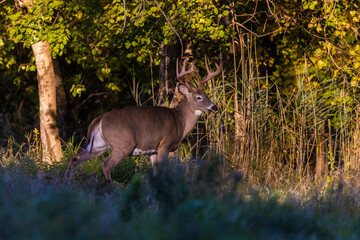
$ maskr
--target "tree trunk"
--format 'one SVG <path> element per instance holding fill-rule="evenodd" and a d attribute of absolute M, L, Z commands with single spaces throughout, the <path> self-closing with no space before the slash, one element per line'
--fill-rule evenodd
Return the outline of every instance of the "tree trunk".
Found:
<path fill-rule="evenodd" d="M 319 183 L 324 180 L 328 172 L 328 161 L 326 151 L 327 149 L 325 135 L 325 122 L 320 128 L 318 134 L 316 145 L 316 156 L 315 177 L 315 182 Z"/>
<path fill-rule="evenodd" d="M 359 171 L 360 167 L 360 119 L 360 106 L 358 105 L 356 109 L 355 124 L 355 130 L 353 130 L 352 135 L 353 136 L 352 139 L 353 143 L 351 144 L 352 148 L 351 154 L 350 157 L 350 165 L 351 169 L 358 171 Z"/>
<path fill-rule="evenodd" d="M 68 114 L 69 116 L 68 109 L 68 104 L 66 95 L 64 87 L 62 81 L 62 75 L 60 70 L 58 61 L 55 59 L 53 59 L 53 63 L 54 67 L 56 82 L 56 90 L 57 120 L 58 125 L 60 133 L 62 133 L 61 138 L 69 137 L 64 134 L 68 131 L 66 131 L 66 125 Z"/>
<path fill-rule="evenodd" d="M 168 90 L 167 68 L 167 62 L 168 64 L 167 57 L 167 52 L 166 54 L 167 47 L 163 41 L 161 44 L 161 49 L 160 64 L 160 68 L 159 75 L 160 73 L 159 80 L 159 94 L 158 105 L 163 105 L 164 102 L 167 103 L 167 99 L 164 99 L 164 95 L 165 93 L 165 98 L 167 98 Z"/>
<path fill-rule="evenodd" d="M 52 60 L 49 49 L 49 42 L 41 42 L 41 41 L 32 45 L 32 49 L 34 54 L 37 68 L 37 73 L 39 93 L 39 100 L 40 108 L 39 112 L 40 116 L 40 131 L 43 154 L 42 161 L 49 163 L 60 161 L 63 155 L 62 154 L 61 146 L 56 118 L 56 79 Z"/>
<path fill-rule="evenodd" d="M 161 48 L 160 70 L 159 83 L 159 105 L 170 106 L 172 108 L 176 107 L 179 101 L 173 99 L 170 103 L 169 99 L 173 96 L 169 96 L 174 94 L 175 99 L 179 95 L 175 95 L 177 80 L 176 77 L 176 61 L 181 55 L 181 51 L 179 51 L 179 44 L 167 45 L 162 41 Z M 171 91 L 174 89 L 175 91 Z"/>

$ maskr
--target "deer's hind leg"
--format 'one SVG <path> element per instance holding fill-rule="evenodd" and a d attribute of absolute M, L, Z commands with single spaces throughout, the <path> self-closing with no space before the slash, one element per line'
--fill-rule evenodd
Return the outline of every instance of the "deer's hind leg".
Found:
<path fill-rule="evenodd" d="M 108 140 L 109 147 L 111 151 L 110 155 L 102 162 L 102 167 L 104 175 L 107 180 L 111 181 L 111 169 L 127 156 L 133 152 L 136 146 L 136 143 L 133 136 L 132 137 L 131 133 L 126 132 L 122 132 L 117 134 L 117 135 L 122 137 L 114 138 L 110 138 L 113 140 L 109 141 Z M 126 141 L 123 139 L 127 139 Z"/>
<path fill-rule="evenodd" d="M 104 173 L 106 179 L 110 181 L 112 180 L 111 177 L 111 169 L 116 165 L 123 159 L 131 153 L 132 149 L 129 148 L 127 151 L 112 150 L 112 151 L 108 158 L 103 161 L 102 164 L 103 173 Z"/>

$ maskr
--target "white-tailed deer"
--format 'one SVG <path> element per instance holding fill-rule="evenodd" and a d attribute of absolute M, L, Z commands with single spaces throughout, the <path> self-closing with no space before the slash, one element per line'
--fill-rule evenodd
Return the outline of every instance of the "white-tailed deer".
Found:
<path fill-rule="evenodd" d="M 103 172 L 107 180 L 111 180 L 111 169 L 128 155 L 140 155 L 145 154 L 150 155 L 150 159 L 153 166 L 157 163 L 163 163 L 167 161 L 168 156 L 170 151 L 175 151 L 183 138 L 193 129 L 203 111 L 210 111 L 214 112 L 218 110 L 217 106 L 210 100 L 202 87 L 208 81 L 220 73 L 222 62 L 217 67 L 216 71 L 212 72 L 209 69 L 206 57 L 205 58 L 205 63 L 208 74 L 203 80 L 198 82 L 198 88 L 187 82 L 185 76 L 191 75 L 194 70 L 194 62 L 188 70 L 186 70 L 186 59 L 179 74 L 177 65 L 177 78 L 180 83 L 178 87 L 179 92 L 186 97 L 180 103 L 178 107 L 172 109 L 164 107 L 146 106 L 139 107 L 137 106 L 129 107 L 105 113 L 93 120 L 88 129 L 87 137 L 88 143 L 86 149 L 70 158 L 65 174 L 65 179 L 68 179 L 74 167 L 80 163 L 102 155 L 107 151 L 111 150 L 109 157 L 102 162 L 102 166 Z"/>

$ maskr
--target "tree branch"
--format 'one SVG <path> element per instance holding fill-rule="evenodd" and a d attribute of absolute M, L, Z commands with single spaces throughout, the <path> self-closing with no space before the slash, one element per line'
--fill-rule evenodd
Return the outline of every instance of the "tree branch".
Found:
<path fill-rule="evenodd" d="M 34 23 L 36 23 L 43 11 L 44 10 L 45 0 L 43 0 L 43 1 L 40 12 L 39 13 L 36 19 L 35 19 Z"/>
<path fill-rule="evenodd" d="M 158 0 L 154 0 L 154 1 L 158 7 L 160 11 L 163 15 L 171 28 L 173 31 L 177 36 L 180 42 L 181 46 L 181 59 L 183 56 L 183 44 L 180 36 L 174 28 L 164 12 L 163 11 L 157 1 Z"/>
<path fill-rule="evenodd" d="M 74 110 L 78 109 L 79 108 L 84 104 L 91 98 L 95 96 L 100 96 L 106 94 L 106 92 L 100 92 L 98 93 L 91 93 L 86 99 L 82 101 L 79 105 L 75 106 Z"/>
<path fill-rule="evenodd" d="M 126 5 L 124 4 L 126 4 L 125 0 L 123 0 L 124 8 L 124 22 L 123 27 L 120 33 L 121 35 L 125 29 L 126 25 Z"/>
<path fill-rule="evenodd" d="M 242 24 L 237 22 L 234 22 L 235 25 L 239 26 L 247 31 L 252 34 L 259 38 L 262 37 L 269 35 L 270 35 L 281 30 L 283 28 L 281 27 L 280 27 L 277 29 L 271 32 L 269 32 L 264 34 L 260 34 L 260 35 L 254 32 L 246 27 Z"/>

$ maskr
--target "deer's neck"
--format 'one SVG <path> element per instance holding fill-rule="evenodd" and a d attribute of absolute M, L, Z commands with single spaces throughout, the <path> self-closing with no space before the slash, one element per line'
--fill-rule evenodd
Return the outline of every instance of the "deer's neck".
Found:
<path fill-rule="evenodd" d="M 187 99 L 186 98 L 182 101 L 181 101 L 179 105 L 176 109 L 179 113 L 182 121 L 183 123 L 184 128 L 183 132 L 182 139 L 192 131 L 200 117 L 202 112 L 201 111 L 192 109 Z"/>

